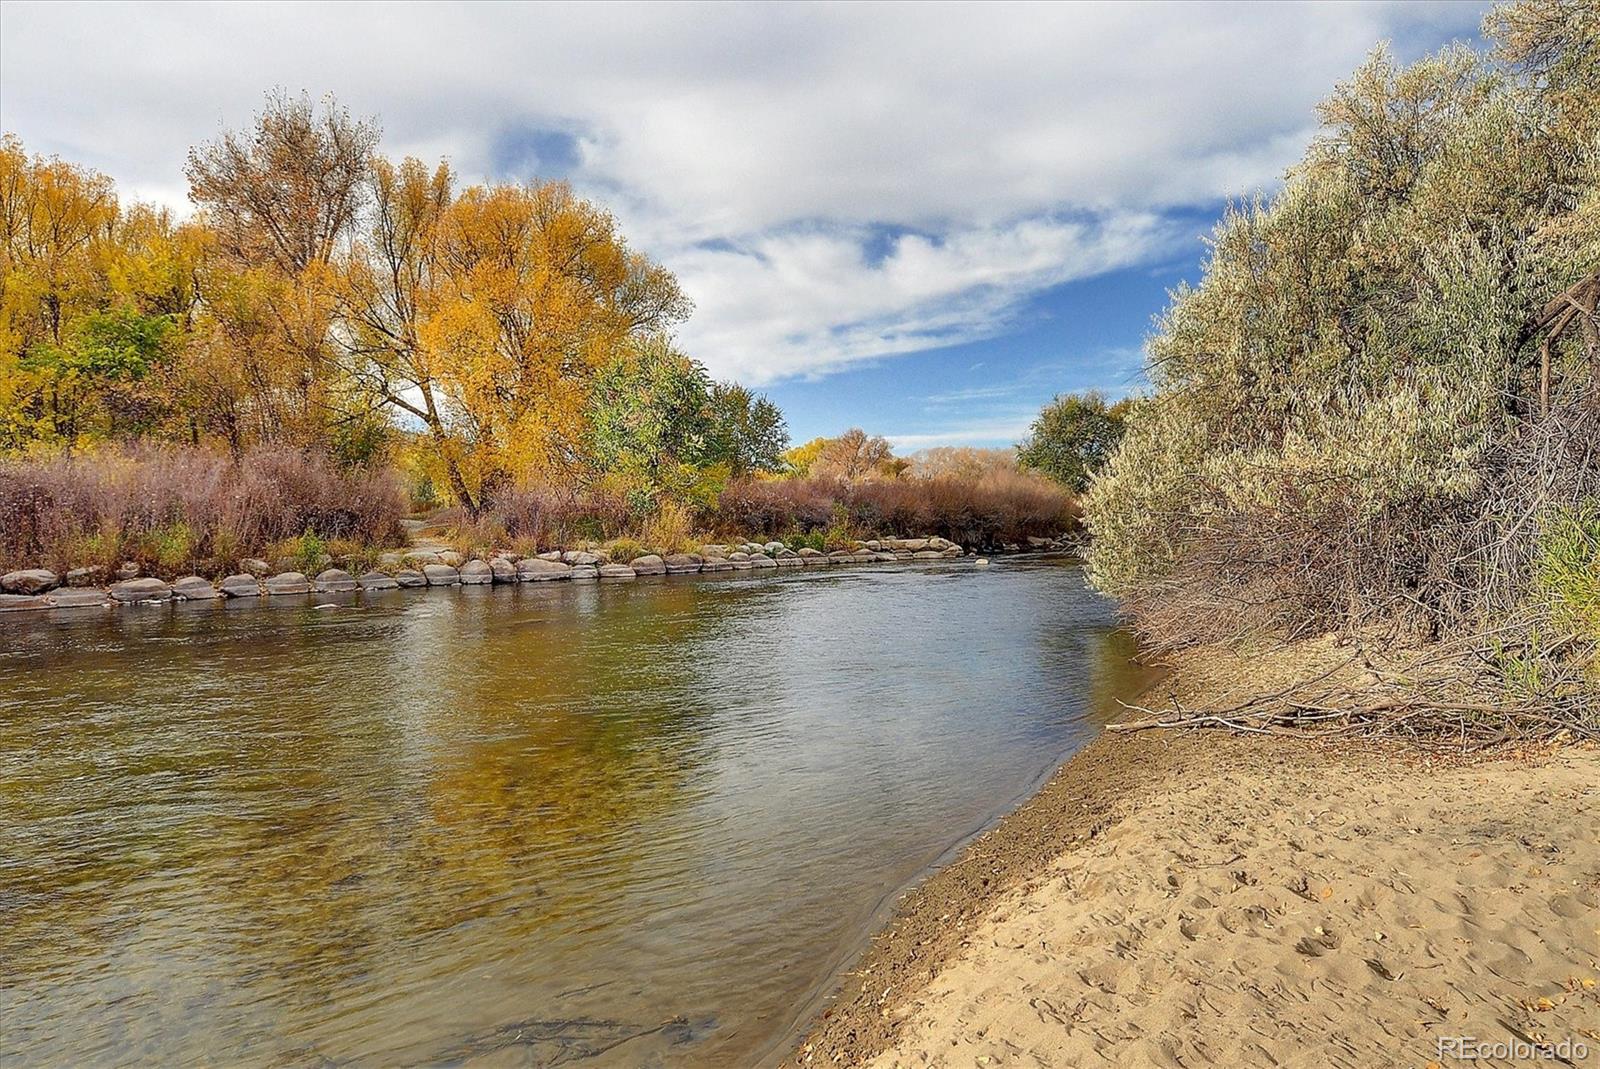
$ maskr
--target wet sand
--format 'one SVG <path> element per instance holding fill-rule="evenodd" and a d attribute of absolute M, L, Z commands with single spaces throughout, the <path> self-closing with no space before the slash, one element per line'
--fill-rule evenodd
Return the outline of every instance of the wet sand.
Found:
<path fill-rule="evenodd" d="M 1570 745 L 1452 757 L 1391 743 L 1287 739 L 1191 730 L 1105 734 L 1065 765 L 1037 795 L 905 898 L 786 1064 L 870 1066 L 1350 1066 L 1451 1064 L 1440 1037 L 1470 1036 L 1485 1044 L 1577 1042 L 1600 1061 L 1600 749 Z"/>

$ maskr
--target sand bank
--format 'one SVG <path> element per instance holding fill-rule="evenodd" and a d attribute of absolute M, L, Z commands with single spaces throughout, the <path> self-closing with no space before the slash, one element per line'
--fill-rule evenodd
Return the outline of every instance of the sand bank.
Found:
<path fill-rule="evenodd" d="M 1588 1049 L 1575 1065 L 1600 1063 L 1600 751 L 1575 745 L 1448 758 L 1397 745 L 1236 736 L 1213 730 L 1105 735 L 1068 763 L 1038 795 L 906 898 L 790 1060 L 797 1065 L 926 1066 L 1354 1066 L 1456 1064 L 1451 1037 L 1471 1037 L 1485 1047 L 1562 1041 Z M 1482 1060 L 1475 1064 L 1562 1064 L 1533 1056 Z"/>

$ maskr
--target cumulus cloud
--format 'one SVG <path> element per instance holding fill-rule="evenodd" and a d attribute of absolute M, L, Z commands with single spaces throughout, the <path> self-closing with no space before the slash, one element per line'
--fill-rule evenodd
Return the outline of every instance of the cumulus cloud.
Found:
<path fill-rule="evenodd" d="M 1002 331 L 1021 304 L 1044 288 L 1166 255 L 1174 238 L 1164 214 L 1272 183 L 1307 140 L 1316 100 L 1379 39 L 1396 38 L 1403 50 L 1472 31 L 1479 9 L 1457 4 L 873 5 L 759 4 L 318 5 L 67 5 L 8 2 L 0 7 L 0 122 L 35 150 L 57 153 L 105 169 L 136 195 L 180 203 L 184 150 L 224 127 L 244 124 L 269 87 L 334 93 L 355 111 L 381 116 L 389 152 L 448 157 L 466 178 L 526 178 L 530 169 L 558 172 L 612 207 L 633 241 L 678 271 L 698 308 L 683 341 L 716 371 L 756 383 L 811 375 Z"/>

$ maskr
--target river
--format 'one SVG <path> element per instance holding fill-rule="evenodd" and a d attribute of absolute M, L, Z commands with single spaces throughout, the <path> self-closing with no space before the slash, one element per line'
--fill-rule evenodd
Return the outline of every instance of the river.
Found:
<path fill-rule="evenodd" d="M 128 1064 L 745 1066 L 773 1061 L 896 895 L 959 842 L 1023 798 L 1151 676 L 1130 662 L 1132 644 L 1071 562 L 1015 559 L 982 569 L 968 562 L 592 583 L 548 583 L 0 617 L 0 1063 L 7 1066 Z"/>

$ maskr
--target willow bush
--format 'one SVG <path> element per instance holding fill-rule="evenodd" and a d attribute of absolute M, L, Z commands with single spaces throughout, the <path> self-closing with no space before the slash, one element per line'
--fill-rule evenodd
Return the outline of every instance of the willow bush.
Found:
<path fill-rule="evenodd" d="M 1321 131 L 1276 196 L 1232 207 L 1215 230 L 1200 283 L 1177 290 L 1148 347 L 1152 397 L 1131 412 L 1122 445 L 1085 496 L 1092 580 L 1123 601 L 1150 634 L 1171 643 L 1380 625 L 1407 641 L 1488 634 L 1516 619 L 1523 635 L 1559 629 L 1539 576 L 1553 544 L 1568 545 L 1600 503 L 1597 297 L 1600 290 L 1600 6 L 1593 0 L 1523 0 L 1492 12 L 1484 27 L 1497 46 L 1487 58 L 1459 46 L 1403 68 L 1381 49 L 1321 106 Z M 1536 651 L 1555 662 L 1549 699 L 1560 702 L 1594 688 L 1593 632 Z"/>

